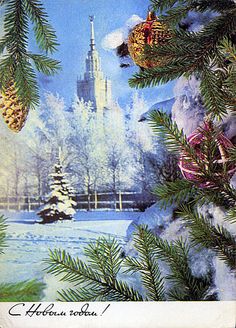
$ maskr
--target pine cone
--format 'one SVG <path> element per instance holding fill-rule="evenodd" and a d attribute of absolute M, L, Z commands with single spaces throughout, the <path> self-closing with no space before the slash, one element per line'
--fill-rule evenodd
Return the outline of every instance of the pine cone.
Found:
<path fill-rule="evenodd" d="M 17 92 L 15 86 L 15 85 L 14 81 L 10 82 L 8 87 L 6 91 L 0 95 L 0 110 L 5 121 L 8 126 L 12 131 L 17 132 L 21 131 L 26 121 L 28 115 L 29 109 L 25 106 L 22 104 L 17 95 Z"/>

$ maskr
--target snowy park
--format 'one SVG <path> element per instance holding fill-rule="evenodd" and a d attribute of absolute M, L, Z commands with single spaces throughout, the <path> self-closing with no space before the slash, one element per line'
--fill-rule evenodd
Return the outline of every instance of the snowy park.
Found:
<path fill-rule="evenodd" d="M 46 267 L 44 261 L 48 256 L 49 249 L 67 249 L 73 256 L 77 256 L 84 259 L 83 250 L 86 245 L 91 242 L 95 242 L 98 237 L 103 236 L 117 239 L 121 245 L 125 245 L 126 241 L 126 231 L 131 222 L 141 214 L 134 212 L 117 212 L 107 211 L 91 212 L 81 211 L 76 213 L 74 221 L 55 222 L 57 223 L 42 225 L 34 222 L 38 220 L 38 216 L 33 212 L 12 212 L 4 212 L 8 224 L 7 235 L 7 243 L 8 247 L 5 250 L 5 254 L 0 257 L 1 279 L 3 281 L 13 282 L 37 278 L 47 284 L 47 288 L 44 292 L 44 301 L 52 301 L 56 299 L 56 290 L 60 288 L 62 284 L 55 285 L 56 281 L 42 270 Z"/>

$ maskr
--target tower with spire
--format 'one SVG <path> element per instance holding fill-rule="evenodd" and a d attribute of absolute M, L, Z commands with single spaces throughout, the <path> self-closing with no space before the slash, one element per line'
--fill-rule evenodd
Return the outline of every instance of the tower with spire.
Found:
<path fill-rule="evenodd" d="M 95 46 L 94 21 L 94 16 L 89 16 L 90 22 L 91 33 L 90 38 L 90 49 L 87 56 L 86 61 L 86 68 L 83 79 L 77 79 L 77 94 L 79 99 L 82 99 L 87 102 L 91 101 L 93 105 L 94 111 L 102 111 L 110 105 L 112 101 L 111 86 L 111 81 L 104 77 L 103 73 L 101 69 L 101 60 Z"/>

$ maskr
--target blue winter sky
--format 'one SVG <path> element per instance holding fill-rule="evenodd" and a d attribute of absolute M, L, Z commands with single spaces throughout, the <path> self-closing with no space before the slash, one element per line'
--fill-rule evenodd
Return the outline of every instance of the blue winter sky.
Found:
<path fill-rule="evenodd" d="M 76 82 L 77 76 L 83 75 L 85 68 L 85 59 L 89 48 L 90 30 L 89 15 L 95 15 L 95 32 L 96 46 L 102 59 L 102 69 L 107 77 L 112 80 L 112 86 L 113 98 L 123 106 L 130 100 L 130 95 L 133 91 L 128 85 L 128 80 L 134 72 L 139 71 L 138 67 L 134 66 L 126 69 L 119 67 L 119 60 L 116 56 L 114 51 L 108 51 L 104 49 L 101 44 L 104 37 L 108 34 L 117 29 L 122 28 L 130 17 L 135 14 L 143 18 L 146 18 L 147 9 L 150 4 L 148 0 L 67 0 L 43 0 L 51 22 L 57 33 L 58 40 L 60 44 L 58 52 L 53 56 L 61 61 L 63 70 L 59 74 L 54 77 L 40 77 L 40 83 L 41 91 L 47 90 L 56 92 L 64 98 L 67 106 L 69 107 L 76 91 Z M 172 89 L 173 83 L 168 84 L 170 85 L 141 90 L 150 104 L 173 97 Z"/>

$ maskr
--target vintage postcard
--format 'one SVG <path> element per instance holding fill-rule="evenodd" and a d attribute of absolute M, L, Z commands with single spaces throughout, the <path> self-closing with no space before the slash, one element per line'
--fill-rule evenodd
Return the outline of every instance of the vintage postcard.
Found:
<path fill-rule="evenodd" d="M 201 328 L 213 327 L 234 328 L 236 318 L 236 118 L 236 5 L 234 0 L 215 1 L 139 0 L 0 0 L 0 250 L 0 328 L 41 327 L 149 327 L 172 328 L 176 327 Z"/>

